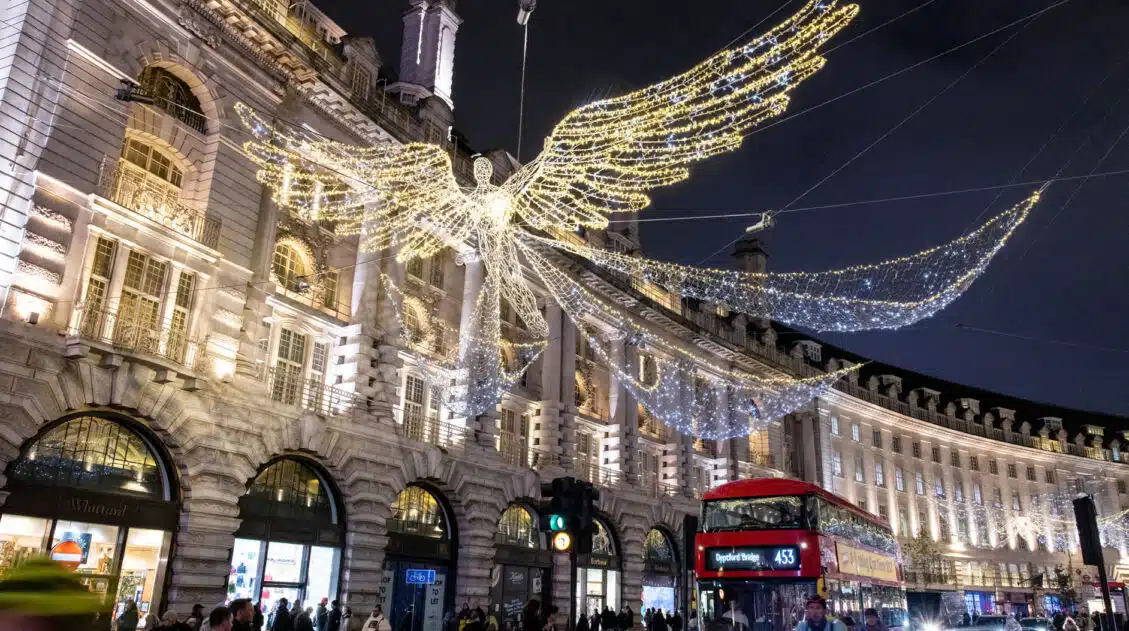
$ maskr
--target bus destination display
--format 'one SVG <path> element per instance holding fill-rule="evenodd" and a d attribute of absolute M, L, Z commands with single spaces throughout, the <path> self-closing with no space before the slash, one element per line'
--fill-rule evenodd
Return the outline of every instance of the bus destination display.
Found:
<path fill-rule="evenodd" d="M 726 570 L 733 571 L 753 571 L 796 570 L 800 569 L 799 549 L 795 546 L 740 546 L 736 547 L 714 547 L 705 549 L 705 568 L 710 571 Z"/>

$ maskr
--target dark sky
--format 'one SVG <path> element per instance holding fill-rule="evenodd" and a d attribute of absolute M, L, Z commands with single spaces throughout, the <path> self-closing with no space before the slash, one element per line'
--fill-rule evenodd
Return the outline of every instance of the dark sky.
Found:
<path fill-rule="evenodd" d="M 1055 184 L 986 274 L 959 300 L 938 316 L 904 330 L 820 337 L 851 351 L 908 369 L 1028 399 L 1116 414 L 1129 414 L 1129 210 L 1125 204 L 1129 175 L 1090 180 L 1059 215 L 1078 182 Z M 1024 27 L 1018 36 L 920 114 L 793 207 L 1007 184 L 1107 74 L 1105 83 L 1019 179 L 1050 178 L 1081 145 L 1065 175 L 1087 174 L 1129 124 L 1129 3 L 1117 0 L 1070 0 Z M 561 116 L 594 98 L 620 94 L 690 68 L 783 4 L 785 0 L 748 0 L 714 3 L 685 0 L 541 0 L 531 27 L 527 95 L 526 159 Z M 690 181 L 654 194 L 654 204 L 640 218 L 756 211 L 782 207 L 879 137 L 972 66 L 1017 29 L 1012 28 L 893 79 L 750 137 L 739 151 L 694 168 Z M 813 271 L 911 253 L 965 233 L 998 193 L 990 191 L 895 203 L 857 205 L 781 215 L 766 239 L 771 269 Z M 826 68 L 794 91 L 790 114 L 811 107 L 1051 5 L 1055 0 L 934 0 L 922 9 L 831 54 Z M 515 22 L 516 0 L 461 0 L 454 89 L 458 126 L 477 148 L 515 148 L 522 34 Z M 694 263 L 739 235 L 751 219 L 643 223 L 643 248 L 652 258 Z M 404 1 L 351 2 L 322 0 L 318 4 L 351 34 L 373 36 L 387 66 L 397 65 Z M 862 0 L 860 17 L 831 44 L 848 40 L 927 0 Z M 1129 168 L 1128 138 L 1111 152 L 1099 172 Z M 1027 195 L 1030 188 L 1007 189 L 990 210 L 1001 211 Z M 958 323 L 1037 339 L 1032 341 L 957 328 Z M 711 263 L 729 265 L 724 255 Z"/>

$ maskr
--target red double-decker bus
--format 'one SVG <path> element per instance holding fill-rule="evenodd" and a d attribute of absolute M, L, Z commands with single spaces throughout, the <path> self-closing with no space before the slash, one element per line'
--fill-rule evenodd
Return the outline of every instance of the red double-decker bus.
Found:
<path fill-rule="evenodd" d="M 793 480 L 773 479 L 750 479 L 723 484 L 704 495 L 696 542 L 697 610 L 700 631 L 718 631 L 743 626 L 749 631 L 791 631 L 804 616 L 806 601 L 815 594 L 824 595 L 834 616 L 852 616 L 858 625 L 864 624 L 862 615 L 866 608 L 875 608 L 891 631 L 907 627 L 906 596 L 900 573 L 898 544 L 887 522 L 814 485 Z"/>

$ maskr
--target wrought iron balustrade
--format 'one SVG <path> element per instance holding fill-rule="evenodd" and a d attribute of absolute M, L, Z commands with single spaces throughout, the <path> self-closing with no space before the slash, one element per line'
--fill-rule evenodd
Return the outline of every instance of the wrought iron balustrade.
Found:
<path fill-rule="evenodd" d="M 367 408 L 367 401 L 358 394 L 326 385 L 315 379 L 305 379 L 298 373 L 275 368 L 267 369 L 267 385 L 270 398 L 277 402 L 294 406 L 326 416 L 336 415 L 358 407 Z"/>
<path fill-rule="evenodd" d="M 106 156 L 102 160 L 97 193 L 113 202 L 172 229 L 210 248 L 217 247 L 222 224 L 219 219 L 207 217 L 205 213 L 181 202 L 178 191 L 170 186 L 162 186 L 138 168 L 123 164 L 122 159 Z"/>
<path fill-rule="evenodd" d="M 443 421 L 433 417 L 425 417 L 419 414 L 409 412 L 405 412 L 403 422 L 396 424 L 396 432 L 401 437 L 448 449 L 463 449 L 468 442 L 474 442 L 471 430 L 463 426 Z"/>
<path fill-rule="evenodd" d="M 185 331 L 173 327 L 170 322 L 153 318 L 150 312 L 139 309 L 102 309 L 79 305 L 75 310 L 74 325 L 68 333 L 89 341 L 107 345 L 120 352 L 146 354 L 162 358 L 195 371 L 204 371 L 208 369 L 207 343 L 190 339 Z"/>

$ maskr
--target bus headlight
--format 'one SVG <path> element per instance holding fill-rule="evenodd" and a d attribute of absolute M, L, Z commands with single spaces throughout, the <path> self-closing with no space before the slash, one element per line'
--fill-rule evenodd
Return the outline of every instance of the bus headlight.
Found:
<path fill-rule="evenodd" d="M 922 631 L 942 631 L 940 624 L 935 622 L 928 622 L 923 624 Z"/>

